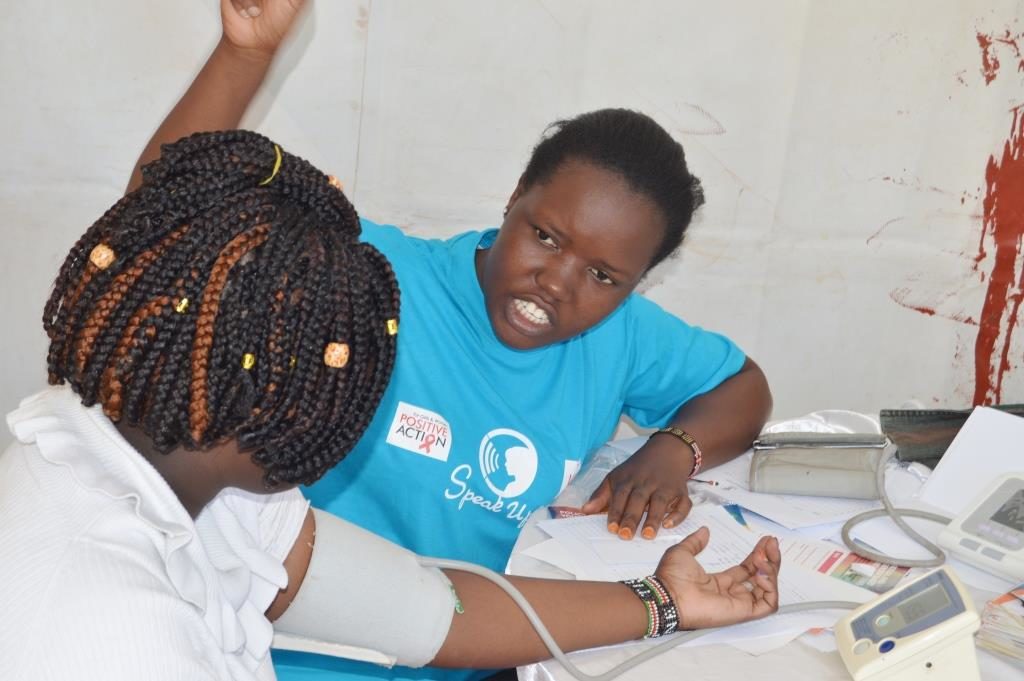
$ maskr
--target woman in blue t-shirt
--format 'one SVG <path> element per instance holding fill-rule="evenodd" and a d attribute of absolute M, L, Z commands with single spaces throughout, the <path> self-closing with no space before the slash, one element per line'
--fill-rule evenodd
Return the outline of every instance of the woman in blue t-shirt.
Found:
<path fill-rule="evenodd" d="M 610 436 L 621 414 L 657 431 L 632 457 L 609 474 L 583 509 L 591 514 L 607 510 L 609 530 L 626 539 L 655 537 L 659 528 L 677 525 L 690 510 L 686 480 L 745 451 L 771 412 L 771 396 L 762 370 L 726 338 L 689 326 L 632 292 L 648 271 L 675 250 L 703 198 L 699 181 L 688 171 L 682 147 L 649 117 L 630 111 L 607 108 L 553 124 L 536 148 L 508 201 L 500 231 L 464 234 L 445 242 L 421 240 L 363 221 L 364 236 L 391 259 L 403 291 L 403 328 L 393 380 L 372 425 L 337 473 L 308 490 L 313 502 L 421 553 L 474 559 L 501 567 L 527 512 L 552 499 L 592 450 Z M 139 165 L 157 156 L 160 144 L 197 130 L 234 128 L 265 77 L 277 50 L 305 3 L 298 0 L 222 0 L 223 36 L 196 79 L 142 153 Z M 513 450 L 494 447 L 503 435 Z M 417 326 L 416 314 L 431 318 Z"/>

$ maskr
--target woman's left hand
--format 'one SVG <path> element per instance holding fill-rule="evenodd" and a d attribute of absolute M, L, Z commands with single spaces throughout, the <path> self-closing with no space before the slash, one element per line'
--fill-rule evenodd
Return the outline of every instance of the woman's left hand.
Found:
<path fill-rule="evenodd" d="M 693 452 L 673 437 L 651 438 L 628 459 L 609 473 L 582 509 L 585 513 L 592 514 L 607 510 L 609 531 L 617 534 L 624 539 L 633 539 L 646 510 L 647 516 L 639 536 L 652 540 L 661 527 L 669 528 L 679 524 L 688 514 L 692 506 L 687 487 L 687 481 L 694 464 Z"/>

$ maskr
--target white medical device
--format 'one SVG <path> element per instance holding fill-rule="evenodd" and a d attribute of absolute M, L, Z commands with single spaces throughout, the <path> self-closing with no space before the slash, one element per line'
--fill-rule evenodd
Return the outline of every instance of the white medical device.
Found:
<path fill-rule="evenodd" d="M 941 530 L 938 540 L 940 546 L 962 560 L 979 568 L 1018 583 L 1024 580 L 1024 472 L 1013 472 L 999 477 L 957 517 Z"/>
<path fill-rule="evenodd" d="M 854 681 L 976 681 L 980 679 L 973 637 L 981 622 L 963 586 L 948 568 L 939 568 L 881 596 L 857 609 L 836 624 L 835 633 L 840 654 Z"/>
<path fill-rule="evenodd" d="M 1016 584 L 1024 579 L 1024 472 L 1006 473 L 999 477 L 956 518 L 952 518 L 916 509 L 894 508 L 885 491 L 885 467 L 893 454 L 886 452 L 875 469 L 876 485 L 883 508 L 864 512 L 849 519 L 842 528 L 843 542 L 853 551 L 866 558 L 887 564 L 911 567 L 932 567 L 944 564 L 947 551 L 969 564 L 1009 580 Z M 904 559 L 885 555 L 853 540 L 852 528 L 865 520 L 885 516 L 889 517 L 904 533 L 934 555 L 932 559 Z M 905 522 L 906 517 L 923 518 L 943 524 L 935 545 Z"/>

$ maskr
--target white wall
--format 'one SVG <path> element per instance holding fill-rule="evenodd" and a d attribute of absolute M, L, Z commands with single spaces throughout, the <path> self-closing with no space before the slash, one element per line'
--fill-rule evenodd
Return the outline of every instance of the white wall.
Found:
<path fill-rule="evenodd" d="M 604 106 L 629 106 L 649 112 L 682 141 L 709 197 L 679 257 L 651 273 L 647 294 L 688 320 L 729 333 L 766 369 L 776 396 L 776 417 L 832 406 L 871 411 L 916 397 L 927 404 L 967 406 L 974 395 L 976 338 L 995 248 L 982 238 L 986 162 L 1001 151 L 1024 93 L 1014 49 L 1022 3 L 1007 0 L 685 1 L 412 2 L 320 0 L 301 28 L 247 122 L 342 179 L 362 214 L 432 236 L 495 223 L 539 132 L 553 119 Z M 0 294 L 0 412 L 45 383 L 45 340 L 39 318 L 53 275 L 74 239 L 119 196 L 138 152 L 205 57 L 219 33 L 215 0 L 32 3 L 2 0 L 0 31 L 0 128 L 4 131 L 0 181 L 3 245 Z M 1003 377 L 1002 401 L 1024 401 L 1019 327 Z M 988 50 L 1002 61 L 986 84 L 979 35 L 1001 37 Z M 1008 205 L 1013 187 L 1003 186 L 999 198 Z"/>

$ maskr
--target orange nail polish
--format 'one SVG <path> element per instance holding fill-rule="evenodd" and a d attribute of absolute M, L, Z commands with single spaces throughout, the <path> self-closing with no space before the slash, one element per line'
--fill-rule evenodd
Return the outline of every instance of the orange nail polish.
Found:
<path fill-rule="evenodd" d="M 653 539 L 655 536 L 655 532 L 653 528 L 649 527 L 645 527 L 642 532 L 642 536 L 647 539 Z"/>
<path fill-rule="evenodd" d="M 617 533 L 619 528 L 618 524 L 614 522 L 610 522 L 608 526 L 609 531 L 613 533 Z"/>
<path fill-rule="evenodd" d="M 622 527 L 618 532 L 618 536 L 623 539 L 628 540 L 632 538 L 633 534 L 632 530 L 627 527 Z"/>

